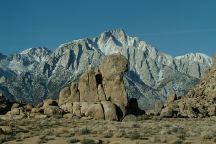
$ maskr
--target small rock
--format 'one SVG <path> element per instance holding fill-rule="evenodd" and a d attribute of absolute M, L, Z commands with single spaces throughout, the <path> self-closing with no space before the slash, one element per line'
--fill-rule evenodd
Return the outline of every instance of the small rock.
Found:
<path fill-rule="evenodd" d="M 44 119 L 48 117 L 49 116 L 41 114 L 37 114 L 33 117 L 35 117 L 35 119 Z"/>
<path fill-rule="evenodd" d="M 163 109 L 162 110 L 160 114 L 161 117 L 172 117 L 173 115 L 173 110 L 171 108 L 167 107 L 166 107 Z"/>
<path fill-rule="evenodd" d="M 80 103 L 78 102 L 74 102 L 73 105 L 73 114 L 77 116 L 81 117 L 81 110 Z"/>
<path fill-rule="evenodd" d="M 73 114 L 71 113 L 66 113 L 68 114 L 65 114 L 64 113 L 63 118 L 68 119 L 72 119 L 73 118 Z"/>
<path fill-rule="evenodd" d="M 212 105 L 208 107 L 208 115 L 211 116 L 215 116 L 216 112 L 216 106 L 214 105 Z"/>
<path fill-rule="evenodd" d="M 48 99 L 44 101 L 43 104 L 42 108 L 46 109 L 45 108 L 47 107 L 52 106 L 58 106 L 58 104 L 56 100 Z"/>
<path fill-rule="evenodd" d="M 26 111 L 31 111 L 33 107 L 33 105 L 31 104 L 26 104 L 25 107 Z"/>
<path fill-rule="evenodd" d="M 130 115 L 126 115 L 122 121 L 125 122 L 133 122 L 137 121 L 137 117 L 135 115 L 129 114 Z"/>
<path fill-rule="evenodd" d="M 65 112 L 73 113 L 73 104 L 71 103 L 66 103 L 60 106 L 60 107 L 63 111 L 64 109 L 64 113 Z"/>
<path fill-rule="evenodd" d="M 20 113 L 20 109 L 18 108 L 13 108 L 10 112 L 11 115 L 19 115 Z"/>
<path fill-rule="evenodd" d="M 62 115 L 63 114 L 63 110 L 61 109 L 57 106 L 49 106 L 44 109 L 44 114 L 49 116 L 58 115 Z"/>
<path fill-rule="evenodd" d="M 11 108 L 12 111 L 14 108 L 19 108 L 20 106 L 20 104 L 18 103 L 14 103 Z"/>

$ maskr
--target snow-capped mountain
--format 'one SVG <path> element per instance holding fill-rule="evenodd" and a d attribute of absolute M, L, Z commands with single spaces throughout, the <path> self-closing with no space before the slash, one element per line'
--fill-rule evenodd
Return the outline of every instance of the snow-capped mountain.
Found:
<path fill-rule="evenodd" d="M 23 52 L 9 56 L 0 61 L 0 79 L 5 79 L 0 84 L 6 88 L 9 93 L 15 97 L 15 99 L 22 99 L 29 102 L 37 103 L 47 97 L 57 98 L 60 89 L 71 82 L 76 80 L 83 72 L 93 67 L 97 67 L 101 59 L 106 55 L 117 53 L 124 55 L 129 61 L 129 70 L 125 75 L 125 82 L 128 91 L 129 97 L 133 97 L 137 98 L 141 108 L 145 109 L 152 105 L 157 100 L 164 100 L 166 97 L 175 93 L 180 96 L 184 95 L 188 90 L 198 82 L 206 70 L 210 68 L 212 64 L 212 60 L 209 56 L 199 53 L 193 54 L 193 53 L 182 56 L 174 57 L 159 51 L 149 44 L 136 37 L 129 36 L 121 29 L 116 29 L 118 30 L 107 31 L 94 38 L 90 38 L 75 40 L 65 44 L 60 45 L 57 49 L 52 52 L 44 48 L 31 48 L 23 51 Z M 11 73 L 8 77 L 6 73 Z"/>

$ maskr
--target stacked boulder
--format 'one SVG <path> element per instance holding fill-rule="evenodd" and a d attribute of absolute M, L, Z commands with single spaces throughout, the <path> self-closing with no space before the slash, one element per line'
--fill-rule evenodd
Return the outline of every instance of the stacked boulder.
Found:
<path fill-rule="evenodd" d="M 186 94 L 188 95 L 181 97 L 177 98 L 177 95 L 168 97 L 166 102 L 164 105 L 160 105 L 157 103 L 154 108 L 153 113 L 155 115 L 159 115 L 163 117 L 190 117 L 188 118 L 203 117 L 216 116 L 216 55 L 213 59 L 213 67 L 209 70 L 208 70 L 203 78 L 198 85 L 197 85 Z"/>
<path fill-rule="evenodd" d="M 95 70 L 92 69 L 83 74 L 80 78 L 78 82 L 73 83 L 69 86 L 64 88 L 60 91 L 59 99 L 58 103 L 60 107 L 65 112 L 71 113 L 76 116 L 83 117 L 91 117 L 95 119 L 116 120 L 120 120 L 126 113 L 126 107 L 128 102 L 127 95 L 123 80 L 123 75 L 127 68 L 127 59 L 121 55 L 114 54 L 108 56 L 103 59 L 100 65 L 99 69 Z"/>

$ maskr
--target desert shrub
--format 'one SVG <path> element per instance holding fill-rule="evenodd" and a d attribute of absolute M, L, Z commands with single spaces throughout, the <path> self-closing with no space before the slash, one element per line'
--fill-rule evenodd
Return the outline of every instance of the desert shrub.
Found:
<path fill-rule="evenodd" d="M 173 144 L 182 144 L 183 142 L 183 141 L 179 139 L 175 139 L 170 143 Z"/>
<path fill-rule="evenodd" d="M 202 133 L 201 131 L 201 136 L 203 140 L 209 139 L 213 139 L 215 136 L 215 132 L 211 131 L 203 131 Z"/>
<path fill-rule="evenodd" d="M 128 136 L 127 135 L 125 131 L 126 130 L 119 130 L 115 135 L 115 137 L 119 138 L 124 137 Z"/>
<path fill-rule="evenodd" d="M 140 125 L 136 123 L 134 123 L 130 126 L 133 128 L 140 128 Z"/>
<path fill-rule="evenodd" d="M 152 136 L 150 139 L 151 142 L 154 143 L 160 143 L 161 142 L 160 138 L 156 136 Z"/>
<path fill-rule="evenodd" d="M 84 139 L 79 142 L 82 144 L 96 144 L 98 143 L 94 140 L 90 139 Z"/>
<path fill-rule="evenodd" d="M 109 130 L 105 131 L 103 134 L 104 138 L 109 138 L 113 137 L 114 133 L 113 135 L 113 131 Z"/>
<path fill-rule="evenodd" d="M 77 139 L 72 137 L 72 138 L 69 139 L 69 143 L 76 143 L 80 141 L 80 140 Z"/>
<path fill-rule="evenodd" d="M 79 131 L 79 132 L 81 135 L 85 135 L 90 134 L 90 130 L 87 128 L 81 128 Z"/>
<path fill-rule="evenodd" d="M 127 137 L 133 140 L 140 139 L 141 135 L 136 131 L 132 132 L 129 132 L 127 135 Z"/>

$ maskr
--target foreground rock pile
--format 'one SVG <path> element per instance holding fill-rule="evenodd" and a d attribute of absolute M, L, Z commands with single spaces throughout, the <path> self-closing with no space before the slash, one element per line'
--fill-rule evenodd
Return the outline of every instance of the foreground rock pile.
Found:
<path fill-rule="evenodd" d="M 204 77 L 200 82 L 200 83 L 190 90 L 186 96 L 177 98 L 177 96 L 176 95 L 168 97 L 166 102 L 163 106 L 160 102 L 156 103 L 155 107 L 152 113 L 155 115 L 159 115 L 163 117 L 190 117 L 188 118 L 216 116 L 216 55 L 213 59 L 213 67 L 209 70 L 206 73 Z"/>
<path fill-rule="evenodd" d="M 77 83 L 72 83 L 71 86 L 65 88 L 61 90 L 59 98 L 59 106 L 65 111 L 72 113 L 77 116 L 89 116 L 98 119 L 117 120 L 121 118 L 125 115 L 126 111 L 126 107 L 128 102 L 127 98 L 127 94 L 125 88 L 123 80 L 123 74 L 127 69 L 127 59 L 120 55 L 110 55 L 105 58 L 101 63 L 99 70 L 90 70 L 82 75 Z"/>
<path fill-rule="evenodd" d="M 63 88 L 60 92 L 59 99 L 58 101 L 50 99 L 48 99 L 34 107 L 30 104 L 18 103 L 14 103 L 13 105 L 5 107 L 0 109 L 1 119 L 7 119 L 11 118 L 16 119 L 20 119 L 24 117 L 32 117 L 41 118 L 49 116 L 66 117 L 71 117 L 75 116 L 80 117 L 86 117 L 93 118 L 97 120 L 120 120 L 125 116 L 128 103 L 127 95 L 123 80 L 123 74 L 127 69 L 127 59 L 121 55 L 109 55 L 102 60 L 100 67 L 96 70 L 91 69 L 85 73 L 81 76 L 78 82 L 74 83 L 67 87 Z M 7 101 L 1 95 L 0 102 Z M 6 112 L 8 113 L 3 116 Z"/>

